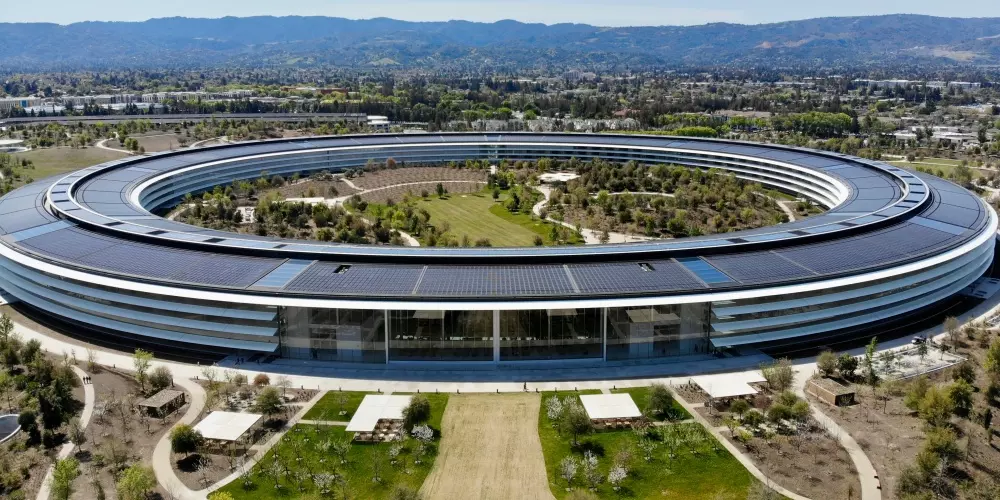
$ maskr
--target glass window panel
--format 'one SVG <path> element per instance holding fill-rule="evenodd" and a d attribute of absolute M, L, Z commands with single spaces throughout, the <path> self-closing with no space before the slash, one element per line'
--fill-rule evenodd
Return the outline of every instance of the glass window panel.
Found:
<path fill-rule="evenodd" d="M 282 308 L 281 349 L 282 356 L 289 358 L 361 363 L 385 363 L 385 319 L 383 310 L 360 310 L 288 307 Z"/>
<path fill-rule="evenodd" d="M 548 310 L 516 310 L 500 312 L 500 361 L 587 358 L 599 358 L 603 356 L 601 333 L 602 309 L 550 309 Z"/>
<path fill-rule="evenodd" d="M 402 311 L 390 311 L 390 323 L 389 327 L 390 343 L 389 356 L 392 361 L 493 361 L 493 311 Z"/>

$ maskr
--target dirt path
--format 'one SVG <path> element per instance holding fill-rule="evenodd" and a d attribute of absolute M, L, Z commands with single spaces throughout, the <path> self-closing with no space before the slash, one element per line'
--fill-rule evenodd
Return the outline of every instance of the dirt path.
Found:
<path fill-rule="evenodd" d="M 549 489 L 537 426 L 541 397 L 536 394 L 473 394 L 451 396 L 443 417 L 440 450 L 433 469 L 421 488 L 422 496 L 429 500 L 451 500 L 459 498 L 474 498 L 488 500 L 554 499 Z"/>

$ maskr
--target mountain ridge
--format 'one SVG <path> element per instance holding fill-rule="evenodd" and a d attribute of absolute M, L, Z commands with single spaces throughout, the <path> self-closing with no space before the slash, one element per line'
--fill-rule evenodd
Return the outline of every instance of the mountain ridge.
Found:
<path fill-rule="evenodd" d="M 65 25 L 50 23 L 0 23 L 0 66 L 21 70 L 54 69 L 110 69 L 144 67 L 265 66 L 311 65 L 365 68 L 381 62 L 404 68 L 455 69 L 580 69 L 619 70 L 644 67 L 721 66 L 866 66 L 902 63 L 1000 65 L 1000 18 L 948 18 L 903 14 L 864 17 L 831 17 L 753 25 L 714 23 L 695 26 L 657 26 L 601 27 L 576 23 L 545 24 L 503 20 L 492 23 L 464 21 L 413 22 L 382 18 L 362 20 L 317 16 L 193 18 L 172 17 L 136 22 L 89 21 Z"/>

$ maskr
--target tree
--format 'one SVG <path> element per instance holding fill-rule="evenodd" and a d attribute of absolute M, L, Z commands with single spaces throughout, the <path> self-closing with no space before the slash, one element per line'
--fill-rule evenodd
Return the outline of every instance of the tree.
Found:
<path fill-rule="evenodd" d="M 189 425 L 185 424 L 179 424 L 171 430 L 170 435 L 171 448 L 173 453 L 189 455 L 197 451 L 202 444 L 204 439 L 200 432 Z"/>
<path fill-rule="evenodd" d="M 591 420 L 582 406 L 578 403 L 574 401 L 565 406 L 559 421 L 559 428 L 560 432 L 572 435 L 572 445 L 577 446 L 579 436 L 590 433 L 593 429 L 593 425 Z"/>
<path fill-rule="evenodd" d="M 134 464 L 122 472 L 116 484 L 119 499 L 124 500 L 145 500 L 148 495 L 155 486 L 156 482 L 155 476 L 151 468 L 145 467 L 140 464 Z"/>
<path fill-rule="evenodd" d="M 158 392 L 172 386 L 172 374 L 168 367 L 161 365 L 154 369 L 149 377 L 149 381 L 152 392 Z"/>
<path fill-rule="evenodd" d="M 269 418 L 276 414 L 281 413 L 284 409 L 284 404 L 277 389 L 273 387 L 265 387 L 257 396 L 254 406 L 254 411 L 263 414 Z"/>
<path fill-rule="evenodd" d="M 658 419 L 672 419 L 676 416 L 675 402 L 674 397 L 670 390 L 663 384 L 658 383 L 650 386 L 647 398 L 645 412 L 648 416 Z"/>
<path fill-rule="evenodd" d="M 955 415 L 962 417 L 967 417 L 971 412 L 973 405 L 973 387 L 964 380 L 960 379 L 948 387 L 947 396 L 951 400 Z"/>
<path fill-rule="evenodd" d="M 18 424 L 21 430 L 28 435 L 28 443 L 32 444 L 40 442 L 40 434 L 37 421 L 37 416 L 35 412 L 31 410 L 23 410 L 18 417 Z"/>
<path fill-rule="evenodd" d="M 9 339 L 14 328 L 14 325 L 10 317 L 5 313 L 0 314 L 0 345 L 7 345 Z"/>
<path fill-rule="evenodd" d="M 407 428 L 411 428 L 416 425 L 428 421 L 431 415 L 431 409 L 429 401 L 426 396 L 420 394 L 413 396 L 408 404 L 403 411 L 404 420 Z"/>
<path fill-rule="evenodd" d="M 930 384 L 926 376 L 919 376 L 911 383 L 907 392 L 904 398 L 904 404 L 909 410 L 918 411 L 921 403 L 923 400 L 930 386 Z"/>
<path fill-rule="evenodd" d="M 446 191 L 442 183 L 437 183 L 436 186 L 436 193 L 439 198 L 443 198 L 443 197 L 446 192 Z"/>
<path fill-rule="evenodd" d="M 817 357 L 817 368 L 822 376 L 828 377 L 834 374 L 838 364 L 837 356 L 831 351 L 824 351 Z"/>
<path fill-rule="evenodd" d="M 917 344 L 917 353 L 919 357 L 922 362 L 924 361 L 929 352 L 929 347 L 927 341 L 922 341 Z"/>
<path fill-rule="evenodd" d="M 778 392 L 782 392 L 792 385 L 794 377 L 791 361 L 786 358 L 782 358 L 771 363 L 761 364 L 761 370 L 762 374 L 771 389 Z"/>
<path fill-rule="evenodd" d="M 957 438 L 955 434 L 951 429 L 945 428 L 933 428 L 927 430 L 923 449 L 928 452 L 934 454 L 941 459 L 953 462 L 961 458 L 963 453 L 957 442 Z"/>
<path fill-rule="evenodd" d="M 268 386 L 270 382 L 268 375 L 260 373 L 254 377 L 253 381 L 253 385 L 257 387 L 261 387 Z"/>
<path fill-rule="evenodd" d="M 562 459 L 559 464 L 559 476 L 566 481 L 567 485 L 571 485 L 573 480 L 576 475 L 579 465 L 579 464 L 575 457 L 571 456 L 567 456 Z"/>
<path fill-rule="evenodd" d="M 983 428 L 987 435 L 987 442 L 991 444 L 993 432 L 991 428 L 992 420 L 993 416 L 991 408 L 987 408 L 983 413 L 982 422 Z"/>
<path fill-rule="evenodd" d="M 930 386 L 918 408 L 919 415 L 930 425 L 934 427 L 938 427 L 946 425 L 954 411 L 954 406 L 947 393 L 935 386 Z"/>
<path fill-rule="evenodd" d="M 957 318 L 950 316 L 944 320 L 943 326 L 949 338 L 950 343 L 953 348 L 958 347 L 959 331 L 959 322 Z"/>
<path fill-rule="evenodd" d="M 67 437 L 74 446 L 81 447 L 86 441 L 86 435 L 83 428 L 81 427 L 78 419 L 74 419 L 70 421 L 67 431 Z"/>
<path fill-rule="evenodd" d="M 140 349 L 136 349 L 133 356 L 133 364 L 135 372 L 135 378 L 140 387 L 141 392 L 145 392 L 145 384 L 148 378 L 148 373 L 153 357 L 153 353 Z"/>
<path fill-rule="evenodd" d="M 79 466 L 79 462 L 72 457 L 56 461 L 53 472 L 51 491 L 52 498 L 59 500 L 68 500 L 73 493 L 72 482 L 80 475 Z"/>
<path fill-rule="evenodd" d="M 743 417 L 750 408 L 750 404 L 744 399 L 737 399 L 730 404 L 729 411 L 737 415 L 738 418 L 742 421 Z"/>
<path fill-rule="evenodd" d="M 983 366 L 985 371 L 992 381 L 1000 381 L 1000 338 L 994 339 L 987 351 Z"/>

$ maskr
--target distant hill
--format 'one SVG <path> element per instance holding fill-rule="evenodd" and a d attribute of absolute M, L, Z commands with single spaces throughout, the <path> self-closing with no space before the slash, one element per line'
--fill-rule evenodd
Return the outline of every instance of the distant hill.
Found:
<path fill-rule="evenodd" d="M 88 22 L 66 25 L 31 23 L 0 23 L 0 67 L 23 70 L 83 68 L 194 67 L 211 65 L 256 66 L 308 65 L 354 67 L 410 67 L 476 70 L 494 70 L 536 68 L 574 68 L 621 69 L 649 66 L 707 66 L 767 64 L 773 66 L 858 66 L 894 63 L 964 63 L 980 65 L 1000 65 L 1000 18 L 959 19 L 911 15 L 825 18 L 760 25 L 712 24 L 698 26 L 605 28 L 579 24 L 542 25 L 508 21 L 481 23 L 459 21 L 418 23 L 387 19 L 357 20 L 323 17 L 259 17 L 210 19 L 168 18 L 137 22 Z"/>

